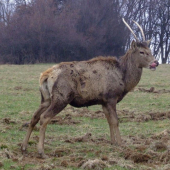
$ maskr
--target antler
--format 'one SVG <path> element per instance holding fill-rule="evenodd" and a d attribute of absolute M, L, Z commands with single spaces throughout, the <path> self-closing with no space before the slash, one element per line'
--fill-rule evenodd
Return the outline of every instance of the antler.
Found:
<path fill-rule="evenodd" d="M 134 36 L 137 42 L 138 41 L 139 41 L 135 34 L 131 28 L 126 22 L 123 17 L 122 19 L 126 26 L 127 26 Z"/>
<path fill-rule="evenodd" d="M 144 42 L 145 40 L 145 36 L 142 28 L 137 22 L 133 20 L 133 21 L 139 28 L 143 37 Z"/>

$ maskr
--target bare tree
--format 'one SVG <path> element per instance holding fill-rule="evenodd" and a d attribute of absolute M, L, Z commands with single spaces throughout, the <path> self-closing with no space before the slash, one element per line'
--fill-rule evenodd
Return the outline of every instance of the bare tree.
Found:
<path fill-rule="evenodd" d="M 154 34 L 155 46 L 154 47 L 154 52 L 157 56 L 160 52 L 161 56 L 162 63 L 166 63 L 168 58 L 170 58 L 170 1 L 168 0 L 164 0 L 166 1 L 158 1 L 157 6 L 157 8 L 155 10 L 155 22 L 153 26 L 155 27 L 153 27 L 156 31 L 152 34 Z"/>
<path fill-rule="evenodd" d="M 153 50 L 153 52 L 157 59 L 161 58 L 162 62 L 162 63 L 166 63 L 170 53 L 170 16 L 170 1 L 168 0 L 163 1 L 159 0 L 146 0 L 148 1 L 143 0 L 139 1 L 135 0 L 133 1 L 129 1 L 125 6 L 126 11 L 128 11 L 125 18 L 128 18 L 136 20 L 140 23 L 144 29 L 147 38 L 150 39 L 152 36 L 152 41 L 151 46 Z M 139 31 L 137 27 L 135 28 Z"/>
<path fill-rule="evenodd" d="M 169 40 L 170 30 L 169 26 L 170 22 L 170 1 L 168 0 L 163 1 L 159 0 L 132 0 L 112 0 L 114 1 L 106 0 L 105 1 L 99 0 L 65 0 L 61 1 L 55 0 L 15 0 L 15 4 L 8 0 L 0 0 L 0 62 L 6 63 L 7 62 L 17 64 L 41 62 L 55 62 L 73 60 L 79 60 L 88 59 L 100 55 L 111 55 L 118 56 L 123 54 L 123 52 L 129 48 L 132 37 L 126 28 L 124 28 L 121 19 L 123 17 L 130 23 L 140 39 L 141 39 L 139 27 L 134 26 L 132 20 L 136 20 L 144 29 L 147 39 L 152 37 L 151 48 L 157 58 L 161 57 L 163 63 L 166 63 L 169 57 L 170 51 L 170 44 Z"/>
<path fill-rule="evenodd" d="M 2 21 L 7 25 L 8 25 L 11 19 L 11 17 L 14 11 L 14 3 L 10 2 L 10 0 L 0 0 L 0 20 Z"/>

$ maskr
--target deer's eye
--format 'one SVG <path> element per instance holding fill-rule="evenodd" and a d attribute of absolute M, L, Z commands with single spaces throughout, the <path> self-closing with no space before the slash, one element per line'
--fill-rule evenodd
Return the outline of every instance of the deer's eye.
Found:
<path fill-rule="evenodd" d="M 144 54 L 145 53 L 141 51 L 140 54 Z"/>

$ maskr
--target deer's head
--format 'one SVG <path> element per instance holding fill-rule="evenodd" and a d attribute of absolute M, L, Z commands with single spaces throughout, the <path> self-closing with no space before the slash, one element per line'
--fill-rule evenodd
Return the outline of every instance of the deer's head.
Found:
<path fill-rule="evenodd" d="M 143 30 L 139 24 L 137 22 L 133 21 L 139 28 L 141 32 L 143 39 L 143 40 L 141 43 L 138 39 L 131 28 L 126 22 L 123 18 L 123 21 L 125 24 L 127 26 L 134 36 L 136 40 L 133 40 L 131 44 L 132 55 L 134 56 L 134 60 L 136 61 L 137 67 L 142 68 L 150 68 L 151 70 L 155 70 L 156 68 L 159 64 L 157 60 L 156 61 L 153 55 L 152 56 L 151 49 L 149 47 L 149 45 L 151 41 L 152 40 L 147 40 L 146 42 L 145 37 Z"/>

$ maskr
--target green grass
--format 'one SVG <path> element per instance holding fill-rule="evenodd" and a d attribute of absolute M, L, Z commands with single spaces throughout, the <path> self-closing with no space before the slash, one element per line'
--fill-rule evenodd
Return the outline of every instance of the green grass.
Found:
<path fill-rule="evenodd" d="M 68 125 L 49 124 L 47 128 L 45 144 L 45 151 L 51 158 L 43 161 L 35 156 L 37 152 L 36 147 L 39 131 L 34 131 L 30 139 L 28 150 L 29 155 L 28 159 L 22 159 L 22 155 L 20 151 L 20 145 L 26 133 L 26 128 L 22 128 L 23 124 L 30 121 L 34 111 L 37 109 L 40 103 L 39 82 L 39 74 L 54 64 L 41 64 L 37 65 L 0 65 L 0 140 L 0 157 L 3 157 L 0 161 L 3 165 L 0 169 L 15 169 L 17 170 L 22 169 L 26 170 L 33 169 L 40 169 L 44 166 L 48 166 L 52 169 L 70 169 L 74 170 L 79 169 L 75 164 L 79 158 L 81 161 L 91 159 L 99 159 L 105 155 L 110 159 L 116 158 L 118 163 L 110 164 L 110 167 L 104 168 L 107 170 L 113 169 L 122 170 L 128 169 L 128 166 L 132 164 L 134 169 L 144 169 L 148 166 L 144 164 L 136 164 L 123 158 L 121 148 L 119 148 L 115 151 L 111 145 L 104 141 L 103 143 L 98 139 L 110 140 L 109 127 L 106 119 L 74 116 L 71 118 L 81 123 Z M 160 65 L 155 72 L 145 69 L 140 82 L 134 91 L 130 92 L 117 106 L 117 111 L 128 110 L 129 114 L 134 113 L 137 115 L 146 115 L 150 112 L 166 112 L 170 111 L 170 93 L 147 93 L 136 90 L 140 87 L 141 88 L 149 89 L 154 86 L 156 90 L 162 90 L 163 89 L 170 90 L 170 65 Z M 124 121 L 119 124 L 120 130 L 123 140 L 131 140 L 130 136 L 139 137 L 143 136 L 150 139 L 154 135 L 166 129 L 170 129 L 170 124 L 168 119 L 154 121 L 152 120 L 142 122 L 132 121 Z M 84 135 L 87 133 L 91 133 L 94 141 L 80 142 L 72 142 L 74 143 L 65 142 L 66 139 L 70 140 Z M 62 148 L 66 149 L 62 157 L 56 157 L 53 155 L 56 148 Z M 101 106 L 96 105 L 88 108 L 89 110 L 94 112 L 98 110 L 102 110 Z M 63 159 L 70 163 L 67 167 L 61 166 Z M 12 155 L 9 159 L 4 154 L 6 150 Z M 4 119 L 8 119 L 13 122 L 8 124 L 4 122 Z M 64 118 L 67 113 L 63 112 L 58 115 Z M 70 161 L 71 157 L 75 157 L 76 161 L 72 162 Z M 130 148 L 134 148 L 134 144 L 130 144 Z"/>

